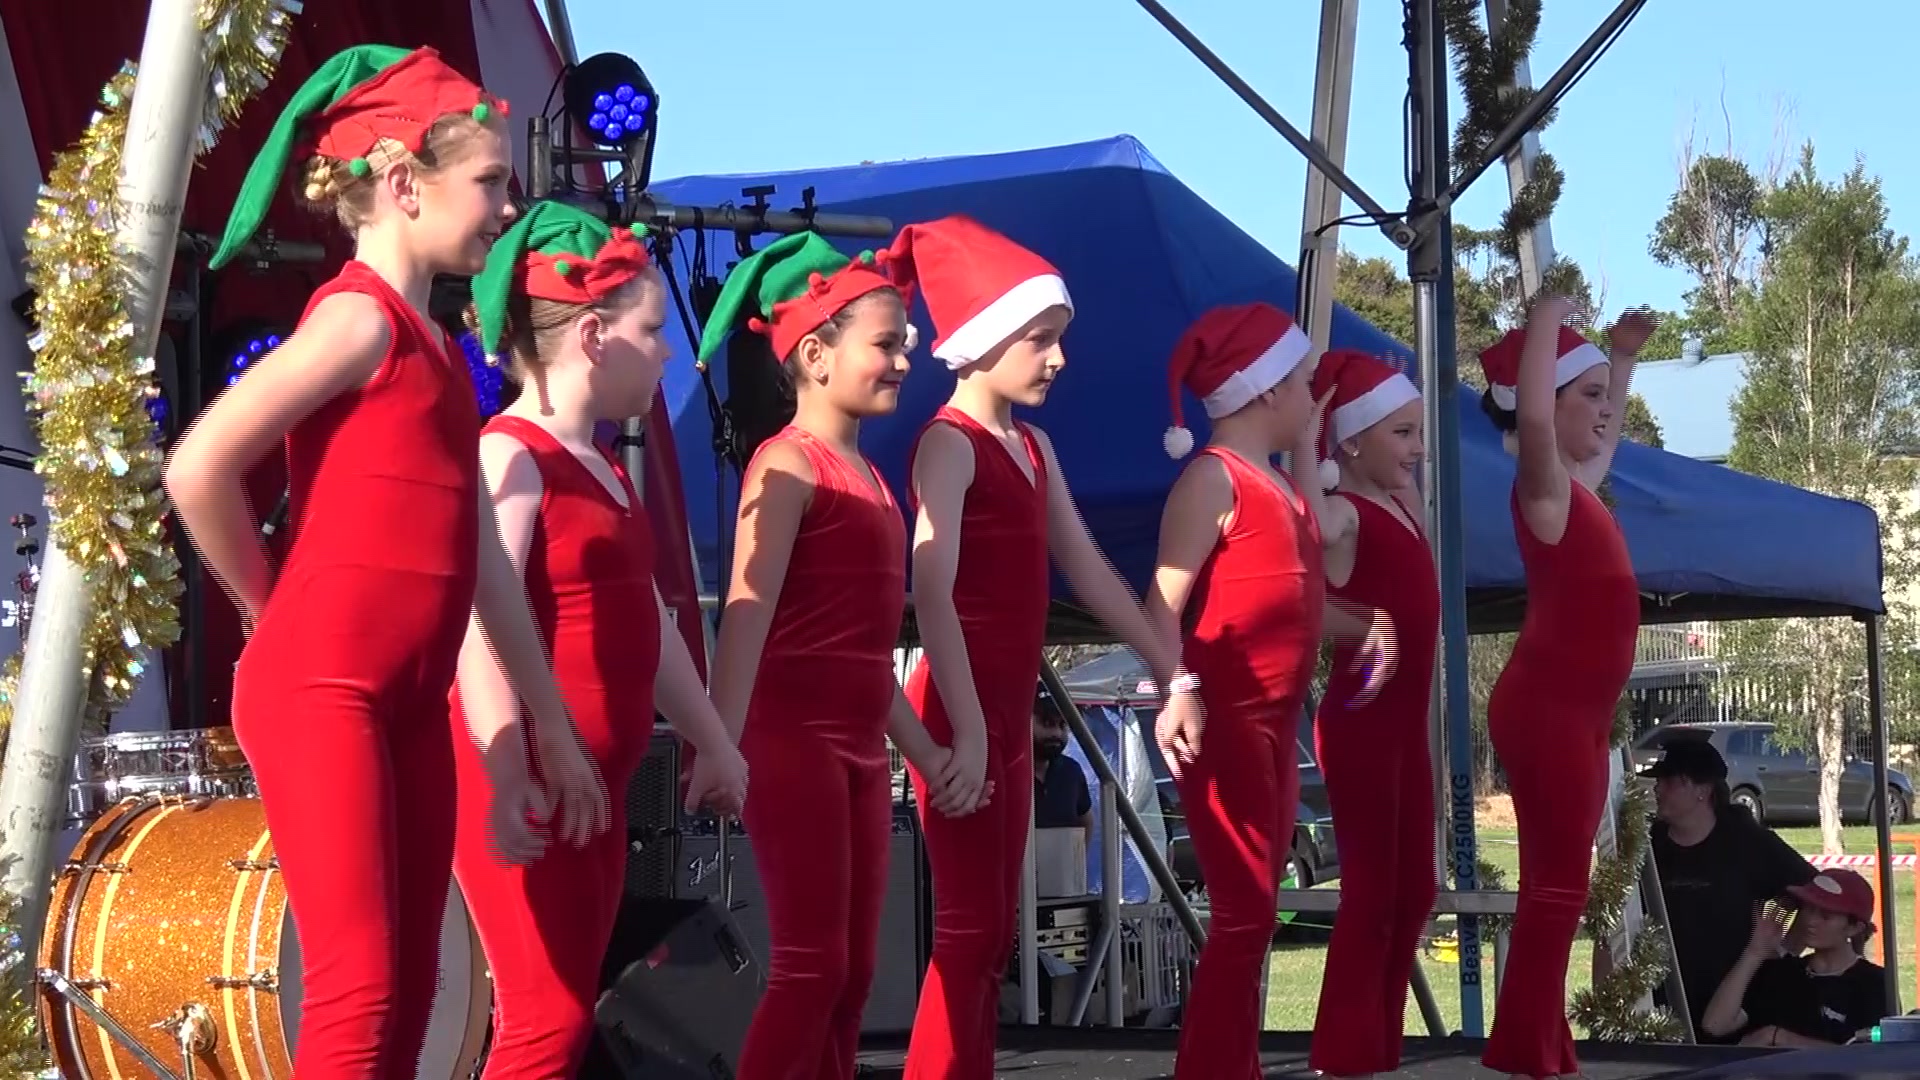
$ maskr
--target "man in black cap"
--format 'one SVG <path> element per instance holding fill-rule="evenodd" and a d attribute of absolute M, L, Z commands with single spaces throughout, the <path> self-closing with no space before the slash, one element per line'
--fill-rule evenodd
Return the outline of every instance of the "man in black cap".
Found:
<path fill-rule="evenodd" d="M 1080 827 L 1084 830 L 1090 851 L 1093 840 L 1092 798 L 1085 773 L 1079 762 L 1066 755 L 1068 732 L 1066 721 L 1043 686 L 1038 689 L 1033 716 L 1033 758 L 1035 774 L 1033 804 L 1036 828 Z"/>
<path fill-rule="evenodd" d="M 1641 774 L 1653 780 L 1657 819 L 1652 828 L 1652 847 L 1668 913 L 1677 964 L 1700 1042 L 1733 1041 L 1712 1039 L 1701 1028 L 1701 1016 L 1721 981 L 1737 962 L 1751 934 L 1756 910 L 1764 901 L 1783 897 L 1790 887 L 1808 883 L 1816 873 L 1808 861 L 1729 798 L 1726 762 L 1704 731 L 1697 738 L 1677 735 L 1667 740 L 1664 756 Z"/>

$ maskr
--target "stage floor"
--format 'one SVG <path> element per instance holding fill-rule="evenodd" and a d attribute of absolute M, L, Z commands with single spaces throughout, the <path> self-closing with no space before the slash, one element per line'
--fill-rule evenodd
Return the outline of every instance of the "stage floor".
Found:
<path fill-rule="evenodd" d="M 1169 1031 L 1041 1028 L 1008 1028 L 1002 1030 L 996 1074 L 1019 1080 L 1158 1080 L 1172 1076 L 1177 1033 Z M 1579 1047 L 1584 1076 L 1590 1080 L 1667 1080 L 1743 1059 L 1767 1056 L 1769 1052 L 1711 1047 L 1634 1045 L 1595 1043 Z M 1396 1080 L 1488 1080 L 1495 1075 L 1479 1066 L 1480 1043 L 1469 1039 L 1407 1039 L 1400 1071 L 1388 1075 Z M 1263 1038 L 1261 1059 L 1266 1080 L 1310 1080 L 1318 1076 L 1307 1067 L 1308 1034 L 1272 1032 Z M 903 1038 L 873 1038 L 866 1041 L 863 1076 L 876 1080 L 894 1080 L 902 1075 Z"/>

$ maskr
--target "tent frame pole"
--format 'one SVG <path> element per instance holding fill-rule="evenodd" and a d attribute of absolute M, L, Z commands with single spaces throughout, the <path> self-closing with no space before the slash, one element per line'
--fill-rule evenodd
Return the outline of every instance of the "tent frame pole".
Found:
<path fill-rule="evenodd" d="M 1310 335 L 1316 355 L 1329 348 L 1335 288 L 1338 279 L 1340 220 L 1343 215 L 1343 194 L 1338 184 L 1310 158 L 1306 172 L 1299 279 L 1301 292 L 1296 304 L 1295 315 Z M 1360 0 L 1322 0 L 1311 124 L 1311 141 L 1334 167 L 1344 168 L 1349 134 L 1354 61 Z M 1447 1034 L 1445 1022 L 1422 969 L 1415 965 L 1409 986 L 1431 1035 L 1439 1038 Z M 1436 862 L 1436 877 L 1443 864 Z"/>
<path fill-rule="evenodd" d="M 1878 890 L 1881 907 L 1880 932 L 1882 936 L 1883 974 L 1885 981 L 1889 1016 L 1902 1014 L 1895 900 L 1894 858 L 1888 801 L 1889 781 L 1888 774 L 1889 734 L 1884 705 L 1882 618 L 1878 613 L 1861 617 L 1865 630 L 1869 724 L 1874 745 L 1873 776 L 1877 791 L 1870 805 L 1874 807 Z"/>
<path fill-rule="evenodd" d="M 1556 260 L 1550 220 L 1544 217 L 1523 237 L 1518 254 L 1520 277 L 1524 294 L 1530 298 L 1540 292 L 1546 271 Z M 1538 132 L 1530 125 L 1504 157 L 1510 198 L 1516 200 L 1534 173 L 1534 166 L 1540 152 Z M 1485 0 L 1487 26 L 1492 27 L 1503 25 L 1507 16 L 1509 0 Z M 1530 67 L 1527 58 L 1522 57 L 1515 68 L 1513 88 L 1531 89 Z"/>
<path fill-rule="evenodd" d="M 1286 141 L 1304 156 L 1308 163 L 1372 219 L 1399 248 L 1408 249 L 1415 240 L 1414 230 L 1401 215 L 1389 211 L 1345 172 L 1341 163 L 1335 160 L 1314 140 L 1304 135 L 1157 0 L 1135 0 L 1138 4 Z"/>
<path fill-rule="evenodd" d="M 1306 170 L 1300 265 L 1300 295 L 1295 314 L 1311 337 L 1316 354 L 1329 348 L 1334 293 L 1337 276 L 1343 194 L 1339 186 L 1311 159 Z M 1349 129 L 1359 0 L 1322 0 L 1311 126 L 1312 144 L 1322 149 L 1330 165 L 1345 167 Z"/>
<path fill-rule="evenodd" d="M 1449 175 L 1450 134 L 1447 115 L 1451 76 L 1438 0 L 1408 0 L 1409 99 L 1413 170 L 1408 217 L 1417 224 L 1417 238 L 1408 255 L 1408 275 L 1414 290 L 1415 355 L 1422 387 L 1430 449 L 1423 474 L 1429 535 L 1439 579 L 1441 600 L 1441 649 L 1429 728 L 1435 776 L 1436 812 L 1447 806 L 1454 885 L 1462 893 L 1479 891 L 1468 678 L 1462 504 L 1451 212 L 1438 202 Z M 1473 1039 L 1484 1033 L 1481 948 L 1478 919 L 1462 912 L 1457 918 L 1462 1033 Z"/>

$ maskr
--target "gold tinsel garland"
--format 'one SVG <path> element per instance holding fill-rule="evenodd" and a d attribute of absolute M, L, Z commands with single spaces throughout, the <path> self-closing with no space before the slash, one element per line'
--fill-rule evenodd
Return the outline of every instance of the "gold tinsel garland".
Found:
<path fill-rule="evenodd" d="M 1663 928 L 1647 920 L 1641 925 L 1628 957 L 1617 960 L 1611 971 L 1589 988 L 1574 993 L 1568 1016 L 1597 1040 L 1670 1043 L 1684 1040 L 1684 1028 L 1664 1006 L 1643 1011 L 1639 1001 L 1664 983 L 1670 961 Z M 1618 930 L 1648 851 L 1653 804 L 1651 790 L 1645 782 L 1629 774 L 1615 825 L 1614 850 L 1597 858 L 1582 926 L 1584 934 L 1598 946 Z M 1614 753 L 1632 738 L 1632 722 L 1625 697 L 1616 712 L 1610 747 Z"/>
<path fill-rule="evenodd" d="M 32 966 L 24 953 L 23 942 L 18 932 L 20 900 L 0 890 L 0 1077 L 27 1077 L 42 1074 L 47 1058 L 37 1027 Z"/>
<path fill-rule="evenodd" d="M 144 654 L 178 640 L 179 564 L 171 543 L 159 480 L 164 459 L 146 403 L 157 393 L 153 357 L 139 354 L 127 299 L 132 293 L 132 266 L 117 240 L 120 162 L 137 71 L 127 63 L 103 89 L 99 107 L 79 140 L 55 158 L 27 233 L 27 277 L 36 294 L 33 371 L 26 378 L 28 408 L 42 449 L 36 461 L 53 539 L 84 574 L 93 602 L 83 657 L 92 677 L 86 711 L 97 723 L 127 701 L 143 672 Z M 202 0 L 198 8 L 208 80 L 194 151 L 204 153 L 273 75 L 300 4 L 295 0 Z M 11 722 L 19 665 L 16 655 L 0 675 L 0 736 Z"/>

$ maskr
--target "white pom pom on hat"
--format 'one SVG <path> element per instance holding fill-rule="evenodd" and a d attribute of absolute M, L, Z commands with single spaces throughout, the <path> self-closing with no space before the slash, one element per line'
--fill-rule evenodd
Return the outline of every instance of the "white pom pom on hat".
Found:
<path fill-rule="evenodd" d="M 1320 460 L 1318 468 L 1319 480 L 1323 491 L 1333 491 L 1341 481 L 1341 472 L 1339 464 L 1330 458 Z"/>
<path fill-rule="evenodd" d="M 1163 444 L 1166 451 L 1171 458 L 1177 461 L 1191 453 L 1194 447 L 1194 437 L 1192 432 L 1184 426 L 1174 426 L 1167 429 L 1163 437 Z"/>

